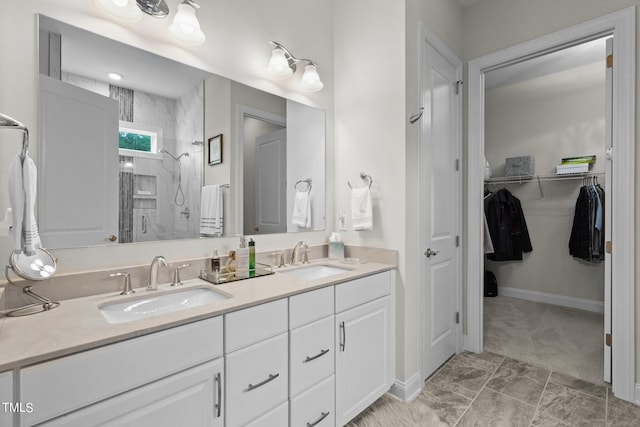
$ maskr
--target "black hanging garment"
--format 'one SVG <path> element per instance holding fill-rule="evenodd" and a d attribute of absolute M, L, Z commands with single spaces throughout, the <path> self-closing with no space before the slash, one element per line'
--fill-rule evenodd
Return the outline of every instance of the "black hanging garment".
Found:
<path fill-rule="evenodd" d="M 572 256 L 591 262 L 599 262 L 604 259 L 604 222 L 605 195 L 603 190 L 600 185 L 592 184 L 581 187 L 576 204 L 574 217 L 569 244 L 569 251 Z"/>
<path fill-rule="evenodd" d="M 503 188 L 485 201 L 485 211 L 490 234 L 494 248 L 494 253 L 488 254 L 488 259 L 496 261 L 523 260 L 523 252 L 528 252 L 532 251 L 532 246 L 520 201 L 507 190 Z"/>

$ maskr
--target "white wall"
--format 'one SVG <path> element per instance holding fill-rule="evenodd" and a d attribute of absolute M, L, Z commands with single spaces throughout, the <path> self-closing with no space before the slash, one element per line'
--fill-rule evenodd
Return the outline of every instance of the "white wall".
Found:
<path fill-rule="evenodd" d="M 637 6 L 637 0 L 620 0 L 612 2 L 597 0 L 564 0 L 560 2 L 553 0 L 484 0 L 476 5 L 465 9 L 463 17 L 463 50 L 465 59 L 470 60 L 571 26 L 632 6 Z M 636 316 L 636 372 L 640 373 L 640 316 Z M 640 92 L 640 85 L 636 85 L 636 123 L 640 118 L 640 109 L 638 103 Z M 640 293 L 638 286 L 636 269 L 636 312 L 640 306 Z M 637 55 L 636 71 L 638 74 L 635 80 L 640 81 L 640 55 Z M 640 199 L 637 193 L 635 198 L 637 215 L 640 215 Z M 636 164 L 640 164 L 640 151 L 636 150 Z M 640 188 L 640 175 L 636 175 L 636 189 Z M 640 227 L 636 227 L 636 241 L 640 240 Z M 640 32 L 636 33 L 636 45 L 640 45 Z M 636 27 L 640 14 L 640 10 L 636 9 Z M 640 265 L 640 253 L 637 253 L 636 265 Z"/>
<path fill-rule="evenodd" d="M 158 20 L 145 16 L 142 21 L 134 24 L 118 22 L 102 13 L 92 0 L 27 0 L 18 2 L 5 2 L 0 19 L 0 39 L 13 41 L 4 46 L 0 69 L 0 111 L 22 121 L 30 128 L 33 142 L 37 141 L 37 49 L 36 13 L 42 13 L 56 19 L 141 48 L 221 75 L 264 90 L 324 109 L 328 112 L 327 133 L 328 154 L 333 154 L 333 15 L 331 5 L 311 0 L 248 0 L 232 2 L 221 0 L 211 0 L 204 3 L 198 13 L 202 28 L 207 36 L 207 43 L 195 48 L 183 48 L 171 39 L 168 32 L 169 20 Z M 173 261 L 210 255 L 214 248 L 220 249 L 221 253 L 237 245 L 237 238 L 187 240 L 158 243 L 145 243 L 83 249 L 55 250 L 60 274 L 145 264 L 155 255 L 162 254 Z M 320 73 L 325 86 L 321 92 L 304 96 L 298 90 L 299 75 L 285 81 L 274 81 L 267 78 L 264 72 L 270 56 L 268 41 L 273 39 L 283 43 L 297 56 L 314 58 L 320 65 Z M 312 244 L 326 241 L 327 232 L 312 232 L 290 235 L 261 236 L 257 243 L 258 251 L 292 246 L 301 238 Z M 0 145 L 20 143 L 20 138 L 13 132 L 3 130 L 0 134 Z M 11 239 L 0 237 L 0 259 L 8 259 L 11 248 Z M 328 165 L 328 184 L 332 185 L 333 167 Z M 333 205 L 330 201 L 327 205 L 327 211 L 332 213 Z M 169 2 L 173 12 L 177 2 Z M 31 155 L 35 158 L 35 147 Z"/>
<path fill-rule="evenodd" d="M 531 154 L 535 162 L 535 173 L 543 175 L 555 173 L 555 167 L 563 157 L 596 154 L 597 158 L 592 171 L 605 171 L 605 68 L 600 64 L 592 64 L 515 84 L 488 90 L 485 95 L 485 156 L 492 167 L 495 176 L 504 176 L 505 158 Z M 497 285 L 597 301 L 604 301 L 604 263 L 591 263 L 569 256 L 568 243 L 572 227 L 576 201 L 582 180 L 565 181 L 547 181 L 542 183 L 544 195 L 542 199 L 536 180 L 521 184 L 499 185 L 495 189 L 505 187 L 521 200 L 533 248 L 533 252 L 525 254 L 522 261 L 485 261 L 485 268 L 497 275 Z M 598 179 L 604 189 L 604 178 Z M 585 76 L 593 71 L 595 75 Z"/>

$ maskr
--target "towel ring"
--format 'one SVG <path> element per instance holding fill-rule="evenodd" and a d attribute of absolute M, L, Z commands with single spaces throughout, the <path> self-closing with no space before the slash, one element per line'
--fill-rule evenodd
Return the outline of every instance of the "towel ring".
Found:
<path fill-rule="evenodd" d="M 373 181 L 372 177 L 364 172 L 361 172 L 360 175 L 361 179 L 363 179 L 363 181 L 366 177 L 369 181 L 368 187 L 371 188 Z M 348 185 L 352 190 L 353 188 L 349 181 L 348 182 Z"/>
<path fill-rule="evenodd" d="M 310 178 L 305 178 L 307 179 L 299 180 L 298 180 L 294 186 L 294 187 L 296 191 L 301 191 L 302 193 L 302 190 L 298 190 L 298 184 L 305 183 L 303 184 L 307 184 L 307 187 L 305 191 L 304 192 L 310 193 L 310 192 L 312 188 L 312 179 Z"/>

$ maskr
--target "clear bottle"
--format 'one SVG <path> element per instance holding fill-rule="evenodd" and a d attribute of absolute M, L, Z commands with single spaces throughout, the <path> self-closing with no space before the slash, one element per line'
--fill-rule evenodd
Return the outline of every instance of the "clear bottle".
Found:
<path fill-rule="evenodd" d="M 217 249 L 215 249 L 213 253 L 213 255 L 211 259 L 211 265 L 212 275 L 214 283 L 218 284 L 219 283 L 220 273 L 220 258 Z"/>
<path fill-rule="evenodd" d="M 242 236 L 240 239 L 240 247 L 236 251 L 236 272 L 235 274 L 237 278 L 249 278 L 249 249 L 247 246 L 246 237 Z"/>
<path fill-rule="evenodd" d="M 341 239 L 340 235 L 336 232 L 332 232 L 329 241 L 329 259 L 334 260 L 344 260 L 344 243 Z"/>

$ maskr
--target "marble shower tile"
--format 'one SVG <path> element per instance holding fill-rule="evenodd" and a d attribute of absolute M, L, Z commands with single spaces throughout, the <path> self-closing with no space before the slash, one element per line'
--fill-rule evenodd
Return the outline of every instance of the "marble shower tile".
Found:
<path fill-rule="evenodd" d="M 537 411 L 531 423 L 531 427 L 561 427 L 570 426 L 570 424 L 564 422 L 559 420 L 552 417 L 547 414 L 543 415 L 538 412 Z"/>
<path fill-rule="evenodd" d="M 463 427 L 471 426 L 476 427 L 483 427 L 487 426 L 496 427 L 528 427 L 534 413 L 535 407 L 491 390 L 483 389 L 471 406 L 456 426 Z"/>
<path fill-rule="evenodd" d="M 550 374 L 549 370 L 535 366 L 509 358 L 506 358 L 492 377 L 487 384 L 486 387 L 529 404 L 536 406 L 538 403 Z"/>
<path fill-rule="evenodd" d="M 626 426 L 631 427 L 640 425 L 640 407 L 631 403 L 622 400 L 615 397 L 609 389 L 608 406 L 607 426 L 610 427 Z"/>
<path fill-rule="evenodd" d="M 605 426 L 606 403 L 605 400 L 595 398 L 569 387 L 552 383 L 548 383 L 542 396 L 538 410 L 537 418 L 553 418 L 564 422 L 572 426 Z"/>
<path fill-rule="evenodd" d="M 442 367 L 429 381 L 434 384 L 472 399 L 477 395 L 498 366 L 495 362 L 495 357 L 488 361 L 483 359 L 488 356 L 477 357 L 478 355 L 471 353 L 462 353 L 455 356 Z"/>
<path fill-rule="evenodd" d="M 425 425 L 424 422 L 432 419 L 435 413 L 439 420 L 452 426 L 457 422 L 472 402 L 472 400 L 454 392 L 448 390 L 428 381 L 418 397 L 412 402 L 410 406 L 418 425 Z"/>
<path fill-rule="evenodd" d="M 598 398 L 605 399 L 607 394 L 608 387 L 605 385 L 595 384 L 575 378 L 565 374 L 556 372 L 552 372 L 549 381 L 555 384 L 566 386 Z"/>

